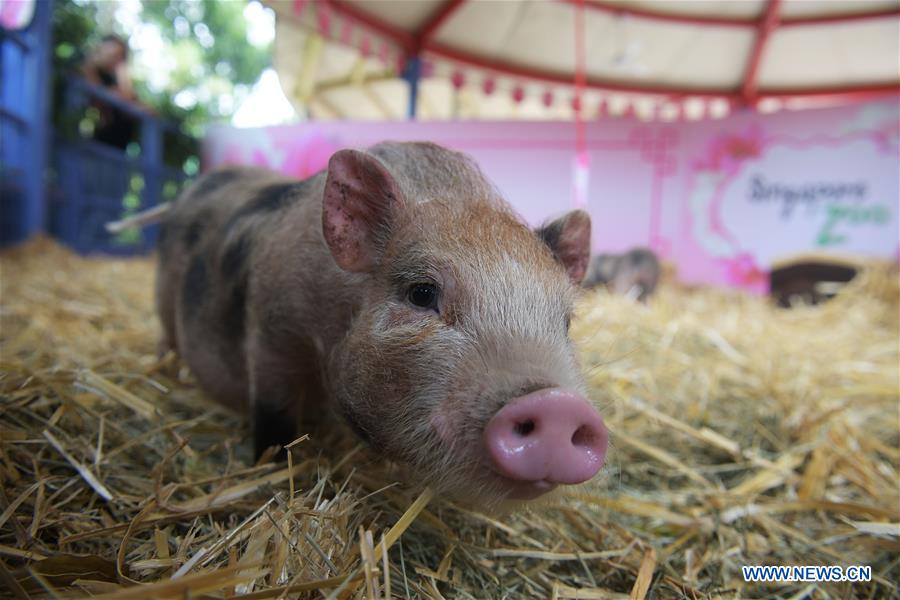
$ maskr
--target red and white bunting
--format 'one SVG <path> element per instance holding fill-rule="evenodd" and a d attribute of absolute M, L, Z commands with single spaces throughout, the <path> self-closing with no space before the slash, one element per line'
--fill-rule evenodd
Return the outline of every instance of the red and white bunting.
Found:
<path fill-rule="evenodd" d="M 317 20 L 319 31 L 325 38 L 330 37 L 331 13 L 331 9 L 328 3 L 323 2 L 319 2 L 315 4 L 317 11 Z"/>
<path fill-rule="evenodd" d="M 542 102 L 545 107 L 549 108 L 553 105 L 554 101 L 554 94 L 552 90 L 548 89 L 542 94 Z"/>
<path fill-rule="evenodd" d="M 345 18 L 342 21 L 340 30 L 339 39 L 342 44 L 350 46 L 352 43 L 352 37 L 353 29 L 352 24 L 350 20 Z"/>
<path fill-rule="evenodd" d="M 598 105 L 597 114 L 598 118 L 607 118 L 609 115 L 609 103 L 607 99 L 603 98 Z"/>

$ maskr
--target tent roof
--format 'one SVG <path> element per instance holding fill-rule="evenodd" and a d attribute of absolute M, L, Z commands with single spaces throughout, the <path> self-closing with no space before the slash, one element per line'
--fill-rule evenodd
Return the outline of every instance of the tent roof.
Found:
<path fill-rule="evenodd" d="M 682 2 L 667 0 L 528 0 L 501 2 L 466 0 L 326 0 L 314 1 L 269 2 L 278 15 L 274 60 L 287 97 L 317 118 L 404 118 L 407 113 L 409 87 L 398 75 L 403 59 L 415 55 L 423 57 L 425 76 L 419 87 L 417 111 L 420 118 L 573 118 L 577 24 L 583 24 L 585 92 L 580 103 L 586 118 L 632 111 L 646 118 L 671 118 L 723 114 L 735 106 L 754 106 L 767 110 L 853 101 L 899 93 L 900 87 L 900 0 L 717 0 Z"/>

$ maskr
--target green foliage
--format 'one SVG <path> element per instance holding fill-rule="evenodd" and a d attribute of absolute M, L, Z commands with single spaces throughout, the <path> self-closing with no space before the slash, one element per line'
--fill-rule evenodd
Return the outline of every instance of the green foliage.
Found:
<path fill-rule="evenodd" d="M 189 131 L 198 134 L 206 122 L 229 118 L 237 106 L 236 102 L 221 102 L 220 98 L 244 94 L 270 63 L 270 48 L 254 46 L 247 41 L 247 23 L 242 15 L 246 2 L 230 0 L 180 0 L 152 1 L 144 0 L 142 19 L 157 26 L 176 60 L 176 68 L 172 71 L 170 81 L 164 90 L 152 92 L 153 104 L 159 108 L 160 113 L 181 120 Z M 174 103 L 177 92 L 188 92 L 188 102 Z"/>
<path fill-rule="evenodd" d="M 247 25 L 242 13 L 246 3 L 232 0 L 171 0 L 154 2 L 144 2 L 143 17 L 145 21 L 157 23 L 164 37 L 175 44 L 185 61 L 179 70 L 179 85 L 188 87 L 195 79 L 217 76 L 226 78 L 236 84 L 252 84 L 269 63 L 269 48 L 253 46 L 247 42 Z M 203 72 L 191 73 L 193 65 L 199 65 Z M 195 62 L 194 57 L 203 57 Z"/>
<path fill-rule="evenodd" d="M 247 2 L 236 0 L 141 0 L 140 22 L 158 27 L 163 44 L 163 55 L 174 58 L 174 64 L 163 86 L 153 86 L 148 73 L 137 67 L 139 55 L 133 55 L 130 61 L 135 90 L 142 102 L 152 107 L 160 117 L 178 123 L 184 131 L 195 137 L 201 136 L 206 123 L 230 118 L 240 101 L 270 62 L 270 48 L 251 45 L 247 37 L 247 23 L 242 14 Z M 63 104 L 63 77 L 76 71 L 89 51 L 106 34 L 115 33 L 127 39 L 136 32 L 127 30 L 116 16 L 122 5 L 108 0 L 55 0 L 53 17 L 54 51 L 54 114 L 58 128 L 76 132 L 85 115 L 66 115 Z M 180 166 L 193 153 L 172 135 L 165 142 L 165 155 Z"/>
<path fill-rule="evenodd" d="M 270 62 L 270 48 L 252 45 L 248 40 L 247 22 L 243 15 L 247 0 L 141 0 L 136 6 L 111 0 L 55 0 L 53 14 L 53 114 L 56 139 L 61 141 L 78 137 L 91 137 L 100 118 L 100 112 L 94 104 L 73 102 L 66 79 L 79 75 L 81 64 L 104 36 L 112 33 L 130 41 L 129 71 L 139 101 L 153 110 L 160 119 L 176 124 L 184 134 L 163 133 L 163 162 L 178 169 L 189 179 L 199 171 L 198 141 L 208 122 L 228 119 Z M 121 200 L 123 218 L 140 210 L 145 184 L 142 176 L 134 173 Z M 183 185 L 180 178 L 165 178 L 161 183 L 162 201 L 172 200 Z M 129 245 L 139 244 L 144 233 L 134 226 L 117 235 L 114 243 Z M 133 140 L 125 149 L 126 156 L 136 160 L 140 153 L 139 140 Z M 155 49 L 151 50 L 141 46 L 141 38 L 146 43 L 148 32 Z"/>
<path fill-rule="evenodd" d="M 97 13 L 100 5 L 95 4 L 79 5 L 70 0 L 57 0 L 54 5 L 53 16 L 53 39 L 54 43 L 53 66 L 56 73 L 76 68 L 83 58 L 83 50 L 95 43 L 101 36 L 97 30 Z"/>
<path fill-rule="evenodd" d="M 71 0 L 57 0 L 54 4 L 52 19 L 54 50 L 52 54 L 52 109 L 57 132 L 67 136 L 74 135 L 78 132 L 92 131 L 97 115 L 75 115 L 67 113 L 64 109 L 65 78 L 68 74 L 76 72 L 84 57 L 85 50 L 97 43 L 102 35 L 97 28 L 97 14 L 104 6 L 99 4 L 77 4 Z"/>

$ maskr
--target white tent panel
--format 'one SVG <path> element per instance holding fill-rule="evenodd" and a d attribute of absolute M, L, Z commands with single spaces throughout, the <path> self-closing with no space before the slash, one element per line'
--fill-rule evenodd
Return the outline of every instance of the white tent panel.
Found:
<path fill-rule="evenodd" d="M 789 0 L 784 2 L 780 10 L 782 17 L 787 18 L 805 17 L 815 15 L 837 15 L 870 12 L 883 9 L 896 8 L 900 2 L 896 0 L 830 0 L 824 1 L 796 0 Z"/>
<path fill-rule="evenodd" d="M 565 73 L 570 71 L 575 59 L 573 33 L 574 19 L 571 7 L 561 3 L 531 2 L 511 3 L 517 7 L 512 20 L 504 26 L 503 37 L 497 41 L 499 47 L 492 57 L 508 63 L 529 65 L 539 70 Z M 451 37 L 451 43 L 455 44 Z"/>
<path fill-rule="evenodd" d="M 609 0 L 606 4 L 616 4 L 658 12 L 682 15 L 727 17 L 734 18 L 750 18 L 760 15 L 765 3 L 764 0 L 700 0 L 684 1 L 660 0 Z"/>
<path fill-rule="evenodd" d="M 415 30 L 422 24 L 441 6 L 443 0 L 378 0 L 374 2 L 370 0 L 345 0 L 346 4 L 350 5 L 362 11 L 371 12 L 375 10 L 381 19 L 405 30 Z"/>
<path fill-rule="evenodd" d="M 452 14 L 438 31 L 435 37 L 436 43 L 450 45 L 455 48 L 487 57 L 494 57 L 502 50 L 512 32 L 520 21 L 522 14 L 532 2 L 496 2 L 466 2 Z M 571 33 L 571 15 L 567 27 L 562 34 Z"/>
<path fill-rule="evenodd" d="M 588 72 L 591 76 L 639 83 L 649 81 L 662 84 L 727 88 L 738 84 L 743 74 L 742 66 L 751 50 L 754 37 L 751 29 L 714 28 L 674 23 L 663 23 L 633 18 L 617 18 L 618 23 L 605 35 L 599 30 L 589 28 L 586 43 L 590 56 Z M 593 54 L 593 44 L 605 45 L 604 38 L 612 42 L 613 51 L 605 57 L 596 58 Z M 596 15 L 585 23 L 595 23 L 598 17 L 611 18 L 606 15 Z"/>
<path fill-rule="evenodd" d="M 769 42 L 760 70 L 760 86 L 789 87 L 865 84 L 873 81 L 896 80 L 900 74 L 900 21 L 884 19 L 837 24 L 821 25 L 814 27 L 791 27 L 776 31 Z"/>

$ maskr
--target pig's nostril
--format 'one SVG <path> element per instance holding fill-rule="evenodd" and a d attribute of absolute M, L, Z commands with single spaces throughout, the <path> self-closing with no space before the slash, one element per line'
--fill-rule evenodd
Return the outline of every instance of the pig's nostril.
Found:
<path fill-rule="evenodd" d="M 540 482 L 551 484 L 574 484 L 586 481 L 595 475 L 603 464 L 607 447 L 607 432 L 602 419 L 588 400 L 575 392 L 560 388 L 547 388 L 514 399 L 498 410 L 485 427 L 484 440 L 489 466 L 503 478 L 533 484 Z"/>
<path fill-rule="evenodd" d="M 589 447 L 595 445 L 596 433 L 594 429 L 587 425 L 581 425 L 573 434 L 571 440 L 572 445 L 576 447 L 584 446 Z"/>
<path fill-rule="evenodd" d="M 534 421 L 529 419 L 525 421 L 515 423 L 514 428 L 515 433 L 523 437 L 527 436 L 534 431 L 535 427 Z"/>

